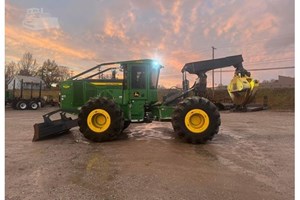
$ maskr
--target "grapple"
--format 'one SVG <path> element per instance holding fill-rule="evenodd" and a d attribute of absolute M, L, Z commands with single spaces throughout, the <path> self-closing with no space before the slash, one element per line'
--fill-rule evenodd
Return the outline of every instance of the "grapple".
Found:
<path fill-rule="evenodd" d="M 34 124 L 34 136 L 32 140 L 33 142 L 56 136 L 63 134 L 68 133 L 71 128 L 78 126 L 78 121 L 77 119 L 73 119 L 70 117 L 66 117 L 66 113 L 59 109 L 60 110 L 53 111 L 44 115 L 43 116 L 44 121 L 45 122 L 41 123 Z M 55 120 L 51 120 L 49 117 L 59 112 L 60 112 L 60 119 Z"/>
<path fill-rule="evenodd" d="M 229 94 L 234 104 L 240 106 L 244 106 L 252 101 L 255 96 L 257 89 L 259 84 L 258 81 L 248 76 L 241 76 L 237 74 L 236 74 L 231 81 L 227 88 Z"/>

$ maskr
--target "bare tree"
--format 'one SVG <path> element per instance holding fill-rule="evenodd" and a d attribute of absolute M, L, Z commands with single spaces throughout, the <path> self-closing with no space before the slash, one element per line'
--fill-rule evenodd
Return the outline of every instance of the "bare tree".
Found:
<path fill-rule="evenodd" d="M 53 60 L 47 59 L 49 60 L 44 61 L 43 66 L 38 69 L 37 74 L 38 75 L 43 79 L 47 87 L 50 88 L 53 83 L 58 83 L 69 78 L 70 78 L 70 72 L 68 68 L 63 66 L 58 66 L 58 64 Z"/>
<path fill-rule="evenodd" d="M 16 76 L 17 70 L 17 64 L 13 61 L 12 61 L 8 63 L 5 63 L 5 81 L 9 81 L 15 74 Z"/>
<path fill-rule="evenodd" d="M 32 76 L 36 75 L 36 71 L 38 67 L 38 65 L 36 61 L 36 59 L 34 59 L 32 54 L 29 52 L 27 52 L 23 54 L 23 56 L 18 63 L 19 73 L 18 73 L 19 75 Z"/>
<path fill-rule="evenodd" d="M 64 66 L 59 66 L 60 76 L 60 81 L 63 81 L 67 79 L 72 77 L 72 72 L 70 71 L 68 67 Z"/>

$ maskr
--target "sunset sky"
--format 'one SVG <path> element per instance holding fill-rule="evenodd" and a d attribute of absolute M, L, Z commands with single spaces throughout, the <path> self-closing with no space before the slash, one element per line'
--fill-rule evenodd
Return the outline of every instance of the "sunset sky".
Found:
<path fill-rule="evenodd" d="M 158 59 L 165 67 L 162 71 L 159 84 L 168 87 L 181 84 L 181 69 L 185 63 L 200 60 L 212 59 L 212 46 L 216 47 L 215 58 L 240 54 L 244 56 L 244 65 L 246 69 L 294 66 L 294 0 L 230 0 L 226 1 L 216 0 L 159 0 L 155 1 L 145 0 L 92 0 L 88 1 L 70 0 L 55 1 L 49 0 L 7 0 L 5 8 L 5 49 L 6 53 L 5 58 L 6 62 L 19 60 L 23 53 L 30 51 L 41 65 L 45 59 L 54 59 L 60 65 L 67 66 L 75 72 L 84 70 L 103 62 L 148 58 Z M 39 30 L 32 30 L 21 25 L 29 8 L 43 8 L 44 12 L 57 19 L 59 27 L 53 28 L 45 21 L 47 29 Z M 293 69 L 253 72 L 252 75 L 260 81 L 273 79 L 277 79 L 279 74 L 294 77 L 294 68 Z M 233 72 L 223 73 L 223 84 L 228 84 Z M 216 84 L 220 83 L 219 73 L 215 72 L 215 79 Z M 208 85 L 211 85 L 211 73 L 208 72 Z"/>

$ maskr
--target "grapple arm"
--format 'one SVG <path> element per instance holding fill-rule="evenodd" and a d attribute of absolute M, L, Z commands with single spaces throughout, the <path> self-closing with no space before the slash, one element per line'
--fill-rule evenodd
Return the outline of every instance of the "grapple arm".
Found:
<path fill-rule="evenodd" d="M 242 55 L 234 55 L 236 56 L 231 56 L 222 58 L 214 59 L 210 60 L 198 61 L 185 64 L 181 71 L 182 71 L 182 73 L 186 71 L 190 73 L 191 74 L 196 74 L 199 76 L 204 73 L 211 70 L 228 67 L 233 66 L 235 67 L 237 71 L 245 74 L 250 73 L 245 70 L 242 65 L 243 59 Z"/>
<path fill-rule="evenodd" d="M 198 61 L 185 64 L 182 70 L 182 74 L 188 72 L 191 74 L 196 74 L 199 80 L 196 81 L 195 86 L 195 95 L 200 96 L 206 97 L 206 78 L 207 80 L 206 72 L 211 70 L 233 66 L 235 69 L 235 73 L 233 78 L 228 86 L 228 92 L 234 104 L 241 106 L 243 106 L 248 103 L 253 99 L 257 89 L 258 81 L 251 78 L 251 74 L 243 66 L 243 59 L 242 55 L 236 55 L 232 56 L 210 60 Z M 184 74 L 183 77 L 187 77 Z M 183 82 L 187 82 L 184 79 Z"/>

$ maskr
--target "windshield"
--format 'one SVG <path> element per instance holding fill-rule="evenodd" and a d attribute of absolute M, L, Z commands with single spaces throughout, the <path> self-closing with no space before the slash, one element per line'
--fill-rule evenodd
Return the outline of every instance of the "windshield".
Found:
<path fill-rule="evenodd" d="M 152 67 L 151 72 L 150 83 L 150 87 L 151 89 L 155 89 L 157 88 L 158 80 L 160 69 L 161 68 L 156 67 Z"/>

